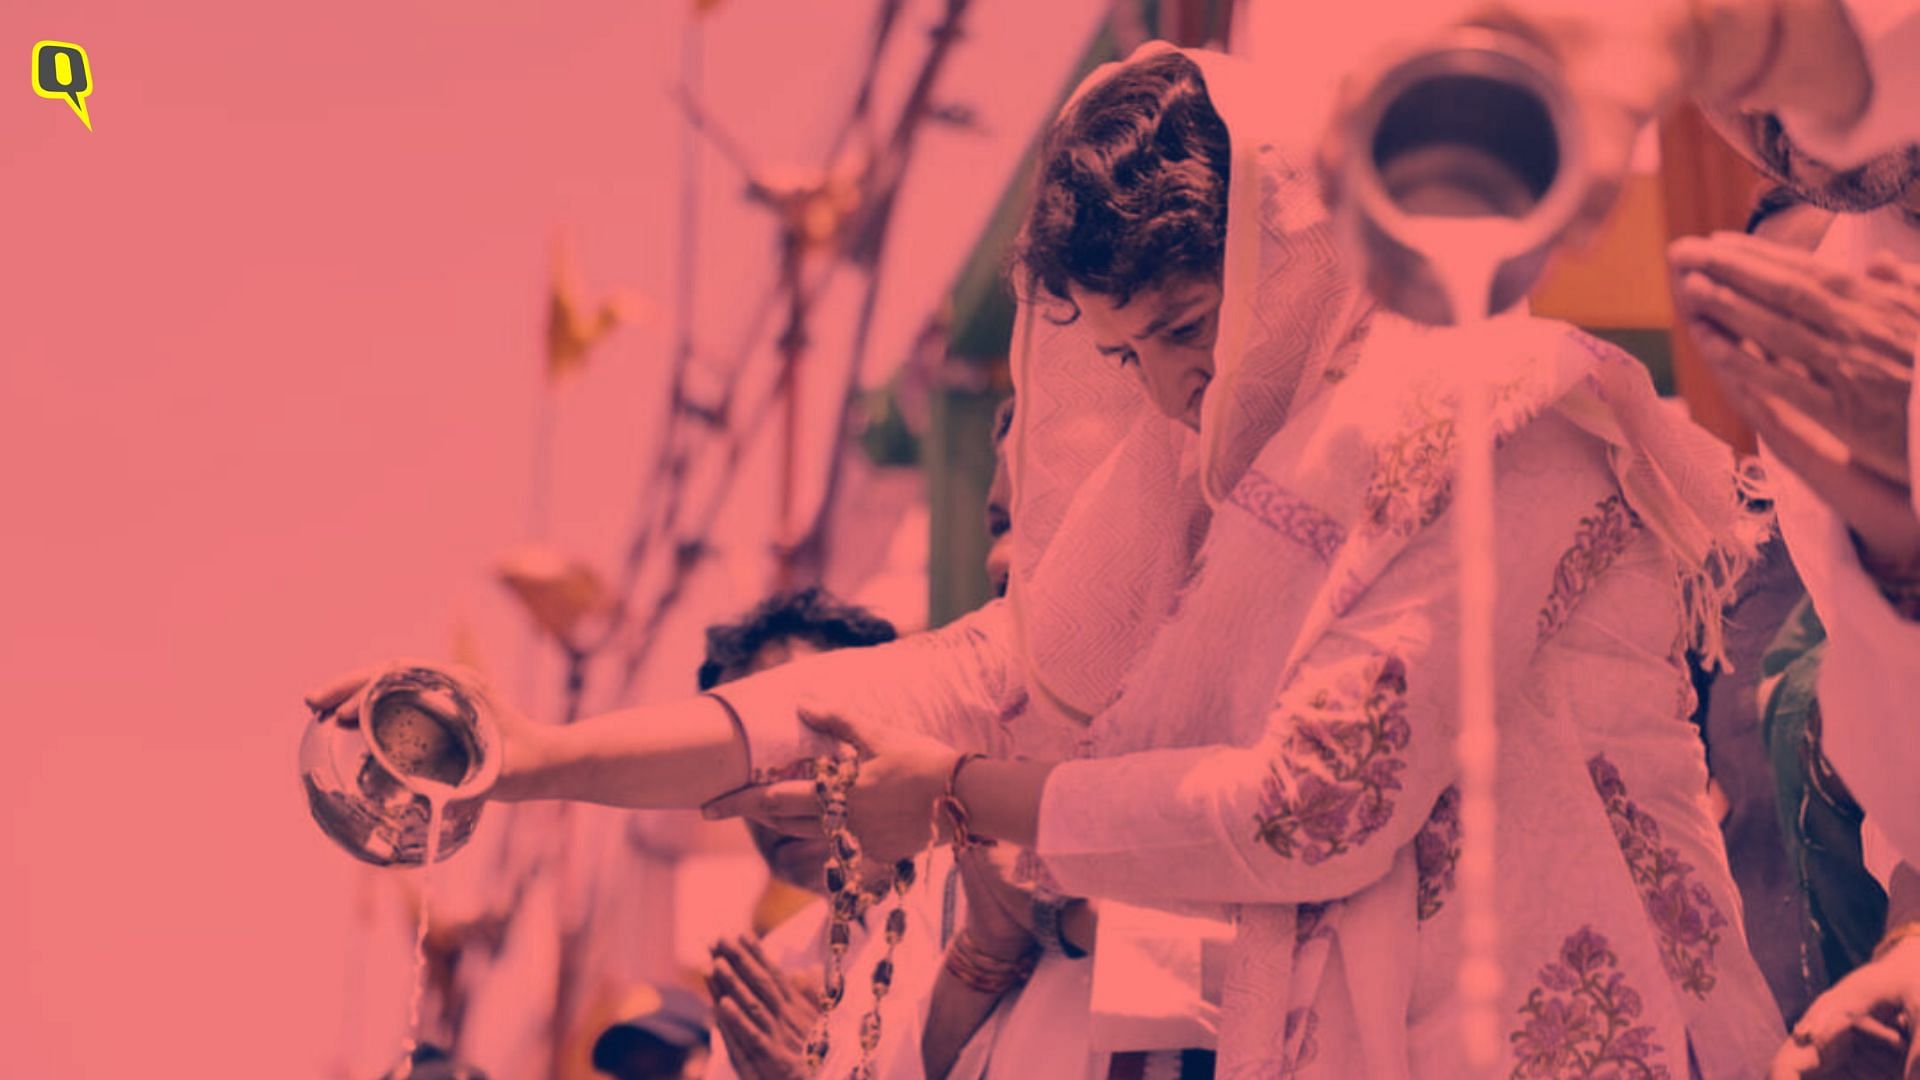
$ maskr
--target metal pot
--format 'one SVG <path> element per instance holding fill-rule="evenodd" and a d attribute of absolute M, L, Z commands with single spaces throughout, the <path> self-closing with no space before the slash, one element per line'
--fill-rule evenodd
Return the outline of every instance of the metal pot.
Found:
<path fill-rule="evenodd" d="M 428 829 L 436 800 L 441 804 L 435 862 L 464 847 L 477 824 L 486 793 L 498 777 L 502 745 L 498 728 L 482 704 L 448 673 L 422 665 L 396 665 L 375 676 L 361 692 L 357 719 L 346 724 L 336 711 L 316 715 L 306 729 L 300 752 L 300 770 L 314 819 L 327 835 L 356 858 L 380 866 L 420 865 L 426 862 Z"/>
<path fill-rule="evenodd" d="M 1445 326 L 1498 313 L 1521 301 L 1536 283 L 1553 248 L 1577 216 L 1584 186 L 1585 152 L 1579 115 L 1554 59 L 1511 33 L 1466 27 L 1449 33 L 1438 42 L 1391 60 L 1348 119 L 1339 211 L 1347 240 L 1364 258 L 1368 287 L 1383 304 L 1419 322 Z M 1448 253 L 1434 250 L 1422 227 L 1442 219 L 1478 218 L 1488 225 L 1472 235 L 1498 249 L 1486 310 L 1453 312 L 1435 267 Z"/>

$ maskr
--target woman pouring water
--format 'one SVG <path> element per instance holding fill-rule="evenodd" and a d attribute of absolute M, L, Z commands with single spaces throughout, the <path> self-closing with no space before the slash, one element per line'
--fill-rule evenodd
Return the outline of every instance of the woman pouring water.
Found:
<path fill-rule="evenodd" d="M 631 807 L 698 806 L 802 832 L 844 823 L 870 859 L 907 857 L 938 838 L 995 839 L 1031 848 L 1066 894 L 1231 916 L 1236 928 L 1220 998 L 1219 1067 L 1224 1076 L 1451 1077 L 1497 1070 L 1516 1075 L 1746 1076 L 1761 1068 L 1782 1036 L 1767 990 L 1747 954 L 1717 832 L 1697 798 L 1707 782 L 1683 655 L 1690 643 L 1713 649 L 1720 589 L 1747 554 L 1730 457 L 1704 434 L 1669 418 L 1631 360 L 1556 323 L 1509 317 L 1457 340 L 1373 309 L 1340 257 L 1312 172 L 1306 128 L 1281 118 L 1247 72 L 1221 56 L 1153 47 L 1092 74 L 1052 127 L 1022 243 L 1014 371 L 1021 406 L 1013 438 L 1015 547 L 1010 597 L 943 630 L 879 648 L 805 659 L 705 698 L 609 713 L 562 729 L 531 723 L 495 699 L 506 747 L 494 798 L 571 798 Z M 1499 739 L 1492 834 L 1463 833 L 1458 810 L 1459 548 L 1449 524 L 1461 387 L 1493 387 L 1499 587 L 1492 632 Z M 1492 849 L 1499 950 L 1470 973 L 1455 866 Z M 1496 1044 L 1472 1046 L 1462 1022 L 1462 973 L 1499 1004 Z M 315 708 L 351 707 L 357 677 L 315 695 Z M 839 747 L 852 759 L 805 780 L 804 764 Z"/>

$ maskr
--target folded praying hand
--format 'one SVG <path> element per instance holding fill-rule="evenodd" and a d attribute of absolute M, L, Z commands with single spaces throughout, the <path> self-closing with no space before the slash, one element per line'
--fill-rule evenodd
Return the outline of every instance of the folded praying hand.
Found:
<path fill-rule="evenodd" d="M 714 1021 L 735 1071 L 744 1080 L 804 1080 L 808 1075 L 803 1048 L 820 1012 L 820 1004 L 800 981 L 775 968 L 752 937 L 718 941 L 711 949 L 713 965 L 706 982 L 714 1003 Z"/>
<path fill-rule="evenodd" d="M 1920 268 L 1882 254 L 1861 275 L 1828 266 L 1810 254 L 1735 233 L 1679 240 L 1669 249 L 1681 314 L 1731 402 L 1774 454 L 1811 486 L 1855 532 L 1865 565 L 1886 587 L 1920 577 L 1920 524 L 1911 501 L 1908 424 L 1915 347 L 1920 341 Z"/>

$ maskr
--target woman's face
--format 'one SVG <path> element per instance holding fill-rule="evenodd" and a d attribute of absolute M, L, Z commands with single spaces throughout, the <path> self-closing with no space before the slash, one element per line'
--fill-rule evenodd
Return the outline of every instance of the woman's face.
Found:
<path fill-rule="evenodd" d="M 1213 350 L 1218 331 L 1222 292 L 1218 281 L 1183 279 L 1137 292 L 1122 306 L 1115 306 L 1111 297 L 1074 288 L 1071 294 L 1099 352 L 1133 372 L 1160 413 L 1199 431 L 1201 401 L 1214 373 Z"/>

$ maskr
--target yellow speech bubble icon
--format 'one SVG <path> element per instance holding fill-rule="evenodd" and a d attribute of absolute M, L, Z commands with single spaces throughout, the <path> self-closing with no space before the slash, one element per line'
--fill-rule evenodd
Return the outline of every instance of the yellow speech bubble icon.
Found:
<path fill-rule="evenodd" d="M 66 101 L 90 132 L 91 122 L 85 99 L 93 90 L 90 65 L 85 49 L 75 43 L 56 41 L 38 41 L 32 48 L 32 82 L 36 95 Z"/>

